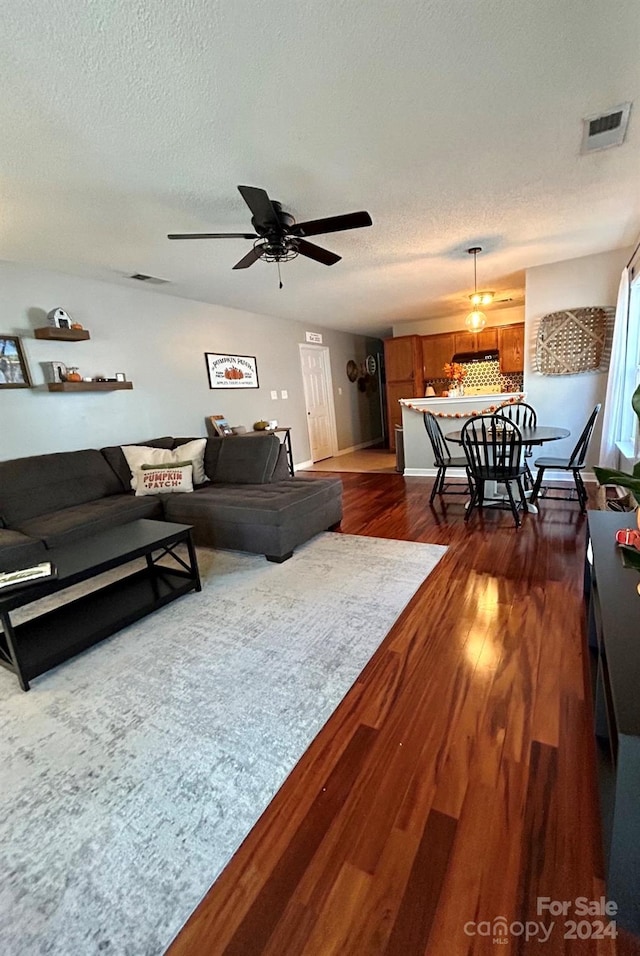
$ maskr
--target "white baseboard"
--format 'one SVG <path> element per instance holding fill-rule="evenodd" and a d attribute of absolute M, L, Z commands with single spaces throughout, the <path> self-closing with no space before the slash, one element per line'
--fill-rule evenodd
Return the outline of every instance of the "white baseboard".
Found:
<path fill-rule="evenodd" d="M 310 467 L 315 463 L 311 460 L 300 462 L 294 462 L 294 470 L 303 470 Z"/>

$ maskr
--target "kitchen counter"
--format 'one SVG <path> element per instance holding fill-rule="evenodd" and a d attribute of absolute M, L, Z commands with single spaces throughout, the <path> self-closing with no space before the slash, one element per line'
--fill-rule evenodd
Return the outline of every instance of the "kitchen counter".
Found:
<path fill-rule="evenodd" d="M 439 417 L 438 422 L 444 435 L 450 432 L 460 430 L 466 418 L 471 417 L 472 413 L 488 412 L 491 406 L 497 406 L 512 399 L 526 400 L 523 392 L 518 392 L 452 397 L 437 397 L 401 399 L 405 466 L 404 475 L 409 476 L 435 476 L 437 469 L 434 461 L 432 449 L 423 421 L 422 410 L 428 410 L 438 415 L 451 415 L 451 418 Z M 448 475 L 464 477 L 464 470 L 451 469 Z M 452 450 L 452 454 L 460 454 L 461 450 L 458 445 Z"/>

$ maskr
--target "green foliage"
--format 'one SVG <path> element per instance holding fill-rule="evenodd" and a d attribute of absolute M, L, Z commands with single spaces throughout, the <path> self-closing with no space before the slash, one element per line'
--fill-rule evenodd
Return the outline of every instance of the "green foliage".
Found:
<path fill-rule="evenodd" d="M 594 472 L 600 485 L 615 484 L 630 490 L 640 504 L 640 461 L 635 464 L 631 474 L 616 470 L 598 467 L 594 467 Z M 640 385 L 634 393 L 632 397 L 632 406 L 638 419 L 640 427 Z"/>

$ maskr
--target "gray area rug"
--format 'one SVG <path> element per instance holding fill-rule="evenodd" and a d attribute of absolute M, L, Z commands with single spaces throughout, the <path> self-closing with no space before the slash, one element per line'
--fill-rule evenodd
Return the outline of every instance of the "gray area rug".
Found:
<path fill-rule="evenodd" d="M 44 954 L 142 956 L 163 953 L 357 677 L 413 594 L 446 551 L 440 546 L 327 533 L 305 544 L 283 565 L 270 564 L 261 557 L 234 552 L 199 551 L 204 592 L 187 596 L 34 681 L 30 693 L 21 692 L 13 675 L 0 670 L 0 703 L 3 812 L 0 821 L 0 952 L 5 956 Z"/>

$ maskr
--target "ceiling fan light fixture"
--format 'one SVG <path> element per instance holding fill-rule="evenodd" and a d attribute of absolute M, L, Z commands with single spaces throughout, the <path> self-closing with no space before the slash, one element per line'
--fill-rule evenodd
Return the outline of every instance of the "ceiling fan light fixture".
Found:
<path fill-rule="evenodd" d="M 496 294 L 492 291 L 478 291 L 468 296 L 470 301 L 473 306 L 490 305 Z"/>

